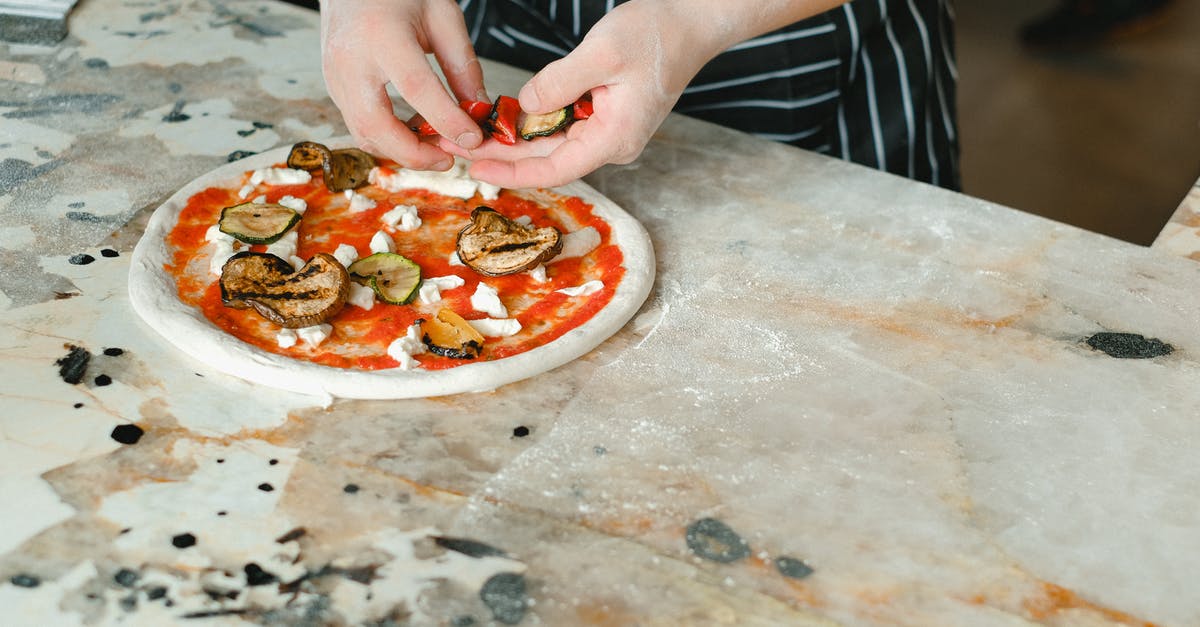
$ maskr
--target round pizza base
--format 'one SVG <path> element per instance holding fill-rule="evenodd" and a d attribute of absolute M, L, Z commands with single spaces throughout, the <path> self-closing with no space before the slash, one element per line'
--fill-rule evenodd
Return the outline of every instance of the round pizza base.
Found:
<path fill-rule="evenodd" d="M 550 343 L 516 355 L 496 360 L 475 362 L 443 370 L 355 370 L 330 367 L 265 351 L 231 336 L 204 317 L 200 310 L 180 302 L 175 280 L 163 267 L 172 261 L 172 251 L 165 241 L 191 196 L 212 186 L 238 187 L 243 173 L 285 161 L 290 149 L 289 145 L 224 165 L 192 181 L 169 198 L 153 214 L 133 254 L 128 287 L 133 308 L 143 320 L 179 350 L 217 370 L 259 384 L 301 393 L 360 399 L 405 399 L 484 391 L 543 373 L 584 355 L 621 329 L 641 307 L 653 285 L 655 266 L 653 249 L 648 233 L 636 219 L 581 180 L 552 190 L 559 195 L 576 196 L 595 207 L 593 211 L 611 226 L 611 240 L 623 253 L 625 273 L 610 302 L 590 319 Z M 326 142 L 331 147 L 351 146 L 348 137 Z"/>

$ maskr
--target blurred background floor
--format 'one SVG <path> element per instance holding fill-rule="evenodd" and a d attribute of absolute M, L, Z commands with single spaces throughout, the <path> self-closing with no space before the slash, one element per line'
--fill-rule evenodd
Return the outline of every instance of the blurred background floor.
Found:
<path fill-rule="evenodd" d="M 957 0 L 960 121 L 964 191 L 968 194 L 1139 244 L 1149 244 L 1200 176 L 1200 1 L 1175 0 L 1151 29 L 1100 46 L 1069 52 L 1034 52 L 1022 47 L 1017 36 L 1021 24 L 1056 7 L 1054 0 Z"/>

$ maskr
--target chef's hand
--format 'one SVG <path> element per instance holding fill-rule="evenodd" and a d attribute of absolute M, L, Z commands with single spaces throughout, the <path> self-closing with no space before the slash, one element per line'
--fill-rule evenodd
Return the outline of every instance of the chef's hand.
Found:
<path fill-rule="evenodd" d="M 720 50 L 706 49 L 670 21 L 672 12 L 656 0 L 646 2 L 635 0 L 618 6 L 593 27 L 574 51 L 538 72 L 520 91 L 519 98 L 523 110 L 532 113 L 548 112 L 568 106 L 590 91 L 595 108 L 591 118 L 573 123 L 565 133 L 508 146 L 490 140 L 477 150 L 465 150 L 444 139 L 439 143 L 444 149 L 472 160 L 471 176 L 505 187 L 544 187 L 565 184 L 609 163 L 626 164 L 638 157 L 696 72 Z"/>
<path fill-rule="evenodd" d="M 441 134 L 463 148 L 476 148 L 482 140 L 480 127 L 456 104 L 458 100 L 488 100 L 480 67 L 469 38 L 461 11 L 453 0 L 322 0 L 320 9 L 323 70 L 327 87 L 357 143 L 366 151 L 387 157 L 409 168 L 446 170 L 452 163 L 452 157 L 433 143 L 423 142 L 395 116 L 385 86 L 390 82 L 405 100 Z M 433 53 L 457 99 L 447 93 L 427 59 L 425 53 Z"/>

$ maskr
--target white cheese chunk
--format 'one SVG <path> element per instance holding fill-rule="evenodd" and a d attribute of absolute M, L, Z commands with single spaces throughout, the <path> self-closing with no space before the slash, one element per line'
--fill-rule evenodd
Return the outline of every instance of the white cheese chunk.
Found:
<path fill-rule="evenodd" d="M 545 283 L 548 279 L 545 266 L 543 264 L 539 264 L 532 269 L 528 271 L 528 275 L 535 281 L 541 283 Z"/>
<path fill-rule="evenodd" d="M 523 215 L 514 219 L 513 222 L 525 227 L 531 226 L 533 221 L 532 217 L 527 215 Z"/>
<path fill-rule="evenodd" d="M 304 184 L 310 182 L 312 177 L 310 173 L 304 170 L 288 168 L 276 168 L 273 167 L 256 170 L 251 174 L 250 183 L 256 185 L 262 183 L 273 186 Z"/>
<path fill-rule="evenodd" d="M 297 336 L 311 347 L 317 347 L 327 339 L 332 332 L 332 325 L 325 323 L 296 329 Z"/>
<path fill-rule="evenodd" d="M 605 285 L 599 280 L 590 280 L 579 286 L 573 287 L 563 288 L 555 291 L 573 297 L 591 295 L 601 290 Z"/>
<path fill-rule="evenodd" d="M 364 195 L 358 193 L 352 189 L 347 189 L 344 194 L 349 201 L 349 212 L 356 213 L 368 210 L 376 207 L 377 203 L 372 199 Z"/>
<path fill-rule="evenodd" d="M 471 199 L 476 193 L 479 183 L 467 175 L 465 168 L 462 164 L 456 162 L 455 166 L 444 172 L 398 169 L 394 171 L 373 168 L 369 174 L 369 182 L 390 192 L 396 192 L 406 189 L 425 189 L 438 194 L 464 199 Z"/>
<path fill-rule="evenodd" d="M 481 181 L 478 181 L 478 192 L 482 199 L 487 200 L 494 200 L 498 199 L 501 188 L 495 185 Z"/>
<path fill-rule="evenodd" d="M 275 339 L 280 348 L 290 348 L 296 344 L 298 339 L 297 333 L 294 329 L 286 328 L 282 328 L 276 335 Z"/>
<path fill-rule="evenodd" d="M 560 253 L 552 259 L 552 261 L 569 258 L 582 257 L 598 247 L 601 242 L 600 233 L 593 227 L 589 226 L 566 234 L 562 236 L 562 248 Z"/>
<path fill-rule="evenodd" d="M 407 329 L 406 334 L 390 343 L 387 349 L 387 354 L 399 363 L 402 370 L 411 370 L 417 363 L 413 356 L 425 353 L 427 348 L 421 340 L 421 333 L 419 324 L 413 324 Z"/>
<path fill-rule="evenodd" d="M 411 205 L 397 205 L 391 210 L 383 214 L 380 219 L 386 225 L 401 231 L 412 231 L 420 227 L 422 222 L 418 215 L 418 211 L 416 207 Z"/>
<path fill-rule="evenodd" d="M 295 211 L 299 214 L 303 215 L 307 209 L 307 204 L 304 199 L 295 197 L 290 195 L 283 196 L 285 197 L 280 198 L 277 204 L 291 209 Z"/>
<path fill-rule="evenodd" d="M 458 255 L 457 250 L 453 251 L 449 258 L 449 265 L 454 266 L 466 266 L 461 260 Z"/>
<path fill-rule="evenodd" d="M 231 244 L 235 241 L 234 237 L 221 231 L 218 224 L 214 224 L 205 232 L 205 240 L 209 242 L 214 242 L 223 241 Z"/>
<path fill-rule="evenodd" d="M 350 282 L 347 303 L 361 308 L 367 310 L 371 310 L 374 306 L 376 301 L 375 296 L 375 292 L 371 287 L 359 284 L 360 283 Z"/>
<path fill-rule="evenodd" d="M 298 230 L 292 229 L 277 240 L 267 246 L 265 252 L 279 257 L 286 260 L 296 255 L 298 244 Z"/>
<path fill-rule="evenodd" d="M 495 318 L 507 318 L 508 314 L 507 310 L 501 301 L 498 295 L 498 291 L 493 287 L 481 282 L 478 285 L 470 300 L 472 306 L 475 310 L 483 312 Z"/>
<path fill-rule="evenodd" d="M 347 268 L 358 260 L 359 256 L 356 247 L 344 243 L 339 245 L 332 254 L 334 258 Z"/>
<path fill-rule="evenodd" d="M 232 239 L 231 241 L 218 240 L 213 243 L 213 249 L 212 256 L 210 260 L 210 273 L 220 277 L 223 266 L 236 252 Z"/>
<path fill-rule="evenodd" d="M 238 190 L 238 198 L 244 199 L 250 196 L 254 191 L 256 187 L 252 184 L 248 183 Z"/>
<path fill-rule="evenodd" d="M 307 264 L 306 260 L 301 257 L 293 255 L 289 259 L 290 263 L 297 272 L 304 268 Z"/>
<path fill-rule="evenodd" d="M 500 319 L 488 318 L 483 319 L 467 320 L 468 324 L 482 335 L 488 337 L 506 337 L 514 335 L 520 331 L 522 327 L 518 320 L 510 318 Z"/>
<path fill-rule="evenodd" d="M 463 286 L 465 284 L 465 280 L 458 276 L 454 275 L 447 276 L 424 278 L 418 293 L 419 302 L 423 304 L 431 304 L 436 303 L 442 300 L 441 290 L 448 290 Z"/>
<path fill-rule="evenodd" d="M 253 198 L 250 202 L 256 204 L 267 204 L 267 197 L 265 194 L 261 194 Z"/>
<path fill-rule="evenodd" d="M 395 252 L 395 244 L 389 234 L 382 230 L 376 232 L 370 241 L 369 248 L 372 253 L 391 252 Z"/>

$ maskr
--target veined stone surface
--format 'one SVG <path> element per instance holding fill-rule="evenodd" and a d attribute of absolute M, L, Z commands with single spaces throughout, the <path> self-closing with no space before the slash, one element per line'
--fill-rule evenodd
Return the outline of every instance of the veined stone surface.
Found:
<path fill-rule="evenodd" d="M 9 48 L 9 59 L 47 82 L 10 82 L 0 118 L 6 138 L 0 205 L 0 503 L 0 624 L 163 624 L 207 617 L 235 624 L 314 622 L 444 624 L 515 622 L 522 624 L 1189 625 L 1200 623 L 1195 583 L 1200 576 L 1200 419 L 1200 264 L 681 117 L 671 117 L 636 163 L 603 168 L 587 180 L 647 225 L 658 257 L 657 287 L 635 321 L 588 356 L 544 375 L 482 394 L 396 402 L 334 401 L 262 389 L 214 372 L 175 352 L 132 314 L 126 296 L 129 253 L 147 211 L 181 185 L 242 151 L 345 133 L 320 84 L 315 15 L 272 2 L 143 3 L 96 0 L 78 7 L 71 36 L 55 49 Z M 526 74 L 485 62 L 491 92 L 515 94 Z M 1143 359 L 1114 358 L 1154 344 L 1169 343 L 1172 353 Z"/>

